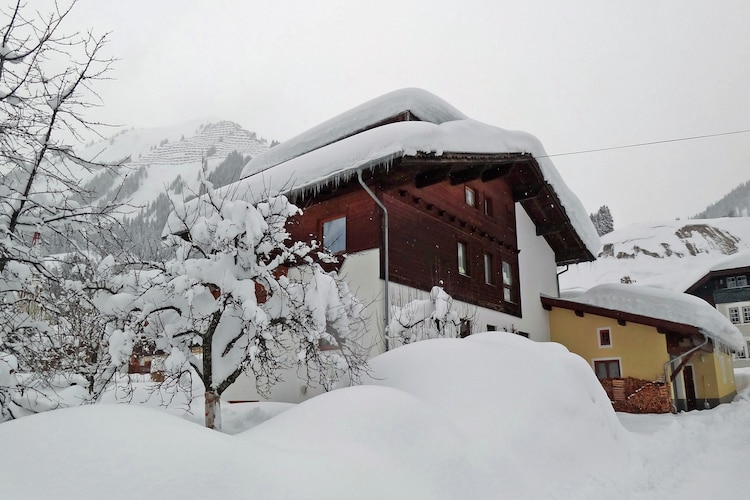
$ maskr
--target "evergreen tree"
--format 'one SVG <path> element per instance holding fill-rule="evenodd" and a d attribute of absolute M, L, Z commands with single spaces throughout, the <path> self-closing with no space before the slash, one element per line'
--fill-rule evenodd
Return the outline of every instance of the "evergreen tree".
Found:
<path fill-rule="evenodd" d="M 608 206 L 604 205 L 595 213 L 590 214 L 590 218 L 600 237 L 611 232 L 614 230 L 613 219 Z"/>

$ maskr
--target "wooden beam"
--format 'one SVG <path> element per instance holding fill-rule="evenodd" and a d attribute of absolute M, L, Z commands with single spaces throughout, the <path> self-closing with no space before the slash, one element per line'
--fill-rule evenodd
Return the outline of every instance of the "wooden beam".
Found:
<path fill-rule="evenodd" d="M 670 381 L 673 383 L 676 377 L 692 357 L 697 351 L 693 351 L 685 357 L 674 371 L 670 377 Z"/>
<path fill-rule="evenodd" d="M 512 191 L 514 201 L 519 202 L 530 199 L 538 197 L 541 193 L 544 188 L 544 184 L 538 184 L 536 185 L 530 185 L 526 187 L 520 189 L 516 189 Z"/>
<path fill-rule="evenodd" d="M 511 171 L 515 163 L 508 163 L 506 164 L 497 165 L 487 168 L 481 172 L 481 178 L 482 182 L 487 182 L 494 179 L 504 177 L 508 175 Z"/>
<path fill-rule="evenodd" d="M 552 234 L 561 232 L 567 228 L 566 224 L 563 220 L 558 222 L 555 222 L 537 225 L 536 228 L 536 236 L 544 236 Z"/>
<path fill-rule="evenodd" d="M 450 184 L 453 185 L 461 184 L 469 181 L 478 179 L 481 177 L 482 173 L 486 167 L 485 165 L 477 165 L 472 167 L 459 170 L 455 170 L 451 171 L 449 175 L 450 179 Z"/>
<path fill-rule="evenodd" d="M 417 174 L 415 178 L 415 186 L 418 188 L 422 188 L 442 182 L 447 179 L 450 172 L 450 167 L 443 167 L 429 170 Z"/>

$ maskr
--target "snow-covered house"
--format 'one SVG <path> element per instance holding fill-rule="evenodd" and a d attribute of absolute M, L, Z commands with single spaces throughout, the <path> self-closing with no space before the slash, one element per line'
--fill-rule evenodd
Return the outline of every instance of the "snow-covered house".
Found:
<path fill-rule="evenodd" d="M 283 192 L 305 211 L 288 229 L 294 238 L 315 239 L 342 257 L 339 272 L 370 310 L 371 355 L 389 349 L 389 339 L 383 334 L 392 306 L 400 306 L 440 284 L 454 299 L 456 308 L 468 312 L 463 332 L 506 329 L 521 332 L 536 340 L 549 340 L 549 320 L 539 301 L 540 294 L 558 295 L 556 266 L 592 260 L 599 247 L 598 236 L 578 198 L 568 189 L 537 139 L 525 133 L 508 131 L 473 120 L 433 94 L 417 89 L 404 89 L 381 96 L 337 116 L 273 148 L 249 162 L 240 181 L 220 190 L 224 197 L 254 201 Z M 165 231 L 180 232 L 183 228 L 177 217 L 172 217 Z"/>
<path fill-rule="evenodd" d="M 632 388 L 640 389 L 654 382 L 669 384 L 664 398 L 671 398 L 677 411 L 711 407 L 733 400 L 736 392 L 731 351 L 743 345 L 742 335 L 736 327 L 706 302 L 688 294 L 628 284 L 607 284 L 597 286 L 580 295 L 568 298 L 542 297 L 542 306 L 550 312 L 551 341 L 559 342 L 588 361 L 599 379 L 607 383 L 623 379 L 635 379 L 645 382 Z M 629 391 L 615 398 L 616 402 L 630 397 Z"/>
<path fill-rule="evenodd" d="M 687 289 L 686 293 L 700 297 L 713 306 L 726 317 L 741 331 L 744 338 L 742 346 L 735 351 L 735 365 L 739 367 L 750 367 L 750 252 L 742 252 L 722 260 L 710 268 L 707 273 Z"/>

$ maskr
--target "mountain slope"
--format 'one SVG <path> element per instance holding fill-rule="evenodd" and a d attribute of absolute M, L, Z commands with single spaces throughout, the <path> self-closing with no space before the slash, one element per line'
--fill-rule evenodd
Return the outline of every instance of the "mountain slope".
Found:
<path fill-rule="evenodd" d="M 702 212 L 695 216 L 696 219 L 724 217 L 737 217 L 741 216 L 746 217 L 750 214 L 750 180 L 739 185 L 718 201 L 710 205 Z"/>
<path fill-rule="evenodd" d="M 665 222 L 656 224 L 634 224 L 601 237 L 602 247 L 596 262 L 573 265 L 560 275 L 560 287 L 562 292 L 588 289 L 598 284 L 609 283 L 634 283 L 679 291 L 683 291 L 709 270 L 714 264 L 730 255 L 750 250 L 750 217 L 728 218 Z"/>
<path fill-rule="evenodd" d="M 123 222 L 128 233 L 127 241 L 131 242 L 133 252 L 147 258 L 159 256 L 160 235 L 171 208 L 170 196 L 192 197 L 200 192 L 199 173 L 205 167 L 208 180 L 218 187 L 237 180 L 243 167 L 251 158 L 268 150 L 269 146 L 266 140 L 232 122 L 221 121 L 214 123 L 202 124 L 191 122 L 172 127 L 124 130 L 106 140 L 89 144 L 79 153 L 82 157 L 104 162 L 116 162 L 128 158 L 115 175 L 105 171 L 88 175 L 81 173 L 81 184 L 93 193 L 97 203 L 108 203 L 115 200 L 128 206 Z"/>

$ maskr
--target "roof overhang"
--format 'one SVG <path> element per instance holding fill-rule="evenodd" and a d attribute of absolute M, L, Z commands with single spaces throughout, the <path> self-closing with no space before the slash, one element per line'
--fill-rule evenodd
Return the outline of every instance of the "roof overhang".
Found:
<path fill-rule="evenodd" d="M 579 316 L 586 314 L 592 314 L 617 320 L 621 325 L 630 322 L 653 327 L 660 333 L 673 333 L 683 335 L 705 335 L 701 329 L 693 325 L 685 324 L 642 315 L 620 311 L 558 298 L 542 296 L 541 301 L 544 309 L 549 311 L 554 307 L 570 310 L 574 312 Z"/>
<path fill-rule="evenodd" d="M 544 238 L 554 253 L 557 265 L 594 261 L 595 257 L 587 247 L 575 229 L 566 211 L 553 188 L 545 179 L 535 158 L 529 153 L 476 153 L 444 152 L 440 155 L 423 153 L 395 158 L 382 158 L 379 163 L 370 163 L 366 178 L 375 180 L 384 188 L 410 183 L 420 188 L 443 182 L 456 185 L 472 181 L 488 182 L 502 177 L 510 187 L 514 202 L 520 203 L 536 227 L 536 235 Z M 316 198 L 330 196 L 349 188 L 353 180 L 343 183 L 338 179 L 331 179 L 323 190 L 318 186 L 314 194 Z M 295 198 L 307 198 L 306 193 L 299 191 L 288 193 Z"/>

